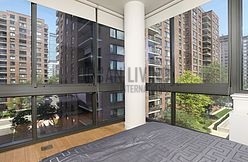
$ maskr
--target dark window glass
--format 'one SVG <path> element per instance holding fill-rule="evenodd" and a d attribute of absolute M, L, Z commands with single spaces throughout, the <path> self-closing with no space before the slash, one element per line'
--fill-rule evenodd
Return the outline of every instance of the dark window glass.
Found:
<path fill-rule="evenodd" d="M 37 47 L 38 54 L 38 59 L 41 59 L 42 67 L 37 71 L 38 75 L 38 84 L 70 84 L 89 83 L 93 83 L 94 76 L 93 61 L 93 22 L 85 19 L 81 18 L 62 12 L 41 6 L 38 6 L 37 10 L 38 14 L 37 33 L 38 38 L 37 39 L 38 42 Z M 49 17 L 46 16 L 46 13 L 49 13 Z"/>
<path fill-rule="evenodd" d="M 154 91 L 150 91 L 147 93 L 147 97 L 148 101 L 146 105 L 147 118 L 165 122 L 167 123 L 171 123 L 171 93 L 167 92 L 160 92 Z"/>
<path fill-rule="evenodd" d="M 31 97 L 13 97 L 11 98 L 0 98 L 0 145 L 5 144 L 9 144 L 15 142 L 31 139 L 32 135 L 32 129 L 31 108 Z"/>
<path fill-rule="evenodd" d="M 147 67 L 146 72 L 148 73 L 146 81 L 149 83 L 170 83 L 170 68 L 171 70 L 170 63 L 170 38 L 168 37 L 170 33 L 169 24 L 169 20 L 165 20 L 165 21 L 154 25 L 146 29 L 146 36 L 148 49 L 146 54 L 147 58 L 146 67 Z"/>
<path fill-rule="evenodd" d="M 97 114 L 98 120 L 99 122 L 104 121 L 111 119 L 118 118 L 124 118 L 125 104 L 124 98 L 125 94 L 123 91 L 112 91 L 110 92 L 100 92 L 98 95 L 98 109 Z"/>
<path fill-rule="evenodd" d="M 99 40 L 98 59 L 98 70 L 99 72 L 98 77 L 98 81 L 102 83 L 124 83 L 124 40 L 118 39 L 112 39 L 111 35 L 108 34 L 115 33 L 115 35 L 117 30 L 103 25 L 99 25 Z"/>
<path fill-rule="evenodd" d="M 89 93 L 81 93 L 79 94 L 67 94 L 61 95 L 39 96 L 37 98 L 37 120 L 38 136 L 46 136 L 53 133 L 58 133 L 62 131 L 88 126 L 92 124 L 92 95 Z"/>

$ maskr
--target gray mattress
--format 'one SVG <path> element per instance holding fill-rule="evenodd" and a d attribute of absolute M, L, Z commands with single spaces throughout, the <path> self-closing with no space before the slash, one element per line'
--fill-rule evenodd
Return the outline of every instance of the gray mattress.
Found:
<path fill-rule="evenodd" d="M 248 162 L 248 146 L 243 145 L 224 139 L 190 130 L 162 123 L 151 122 L 137 128 L 122 132 L 118 134 L 87 144 L 82 145 L 62 152 L 42 160 L 41 162 L 213 162 Z"/>

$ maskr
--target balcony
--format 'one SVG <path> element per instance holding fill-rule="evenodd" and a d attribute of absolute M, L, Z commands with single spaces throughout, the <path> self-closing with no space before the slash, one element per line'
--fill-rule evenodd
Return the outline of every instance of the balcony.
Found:
<path fill-rule="evenodd" d="M 161 34 L 161 30 L 158 28 L 160 27 L 152 26 L 148 29 L 156 33 Z"/>
<path fill-rule="evenodd" d="M 148 39 L 148 41 L 158 44 L 161 44 L 162 42 L 162 40 L 154 36 L 150 36 L 149 34 Z"/>
<path fill-rule="evenodd" d="M 203 60 L 205 62 L 212 62 L 212 61 L 211 57 L 204 57 Z"/>
<path fill-rule="evenodd" d="M 159 109 L 159 112 L 162 108 L 162 106 L 160 105 L 155 105 L 157 106 L 153 106 L 149 107 L 149 114 L 151 112 L 158 111 Z"/>
<path fill-rule="evenodd" d="M 156 60 L 152 59 L 149 59 L 149 65 L 160 66 L 162 65 L 162 61 L 157 59 Z"/>
<path fill-rule="evenodd" d="M 161 95 L 149 95 L 149 100 L 160 100 L 161 99 Z"/>
<path fill-rule="evenodd" d="M 7 32 L 5 32 L 1 31 L 0 34 L 0 39 L 2 37 L 6 37 L 7 36 Z"/>
<path fill-rule="evenodd" d="M 161 50 L 160 50 L 153 48 L 149 48 L 148 53 L 156 55 L 161 55 L 162 54 Z"/>

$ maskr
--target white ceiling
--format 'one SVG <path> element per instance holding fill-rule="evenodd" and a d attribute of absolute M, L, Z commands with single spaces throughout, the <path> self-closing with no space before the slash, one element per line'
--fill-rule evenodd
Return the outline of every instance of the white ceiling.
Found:
<path fill-rule="evenodd" d="M 134 0 L 86 0 L 88 1 L 103 7 L 118 13 L 122 15 L 123 15 L 124 9 L 124 5 L 128 2 Z M 170 3 L 171 2 L 176 0 L 137 0 L 143 2 L 145 6 L 145 13 L 146 15 L 159 8 L 165 5 Z"/>

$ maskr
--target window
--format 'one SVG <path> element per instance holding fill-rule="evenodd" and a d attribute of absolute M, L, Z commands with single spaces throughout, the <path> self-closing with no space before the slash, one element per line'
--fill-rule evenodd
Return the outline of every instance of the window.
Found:
<path fill-rule="evenodd" d="M 10 14 L 10 19 L 15 19 L 15 15 Z"/>
<path fill-rule="evenodd" d="M 26 18 L 25 17 L 21 17 L 20 15 L 19 20 L 20 21 L 26 22 Z"/>
<path fill-rule="evenodd" d="M 108 92 L 103 92 L 99 93 L 98 97 L 99 101 L 98 102 L 100 110 L 98 112 L 98 121 L 105 121 L 109 119 L 120 118 L 120 117 L 124 117 L 124 108 L 125 104 L 123 99 L 122 98 L 123 94 L 124 96 L 124 92 L 115 91 L 112 91 Z"/>
<path fill-rule="evenodd" d="M 124 74 L 123 70 L 117 70 L 117 62 L 124 62 L 124 51 L 122 50 L 124 46 L 124 42 L 125 41 L 117 39 L 108 39 L 109 43 L 107 43 L 103 41 L 99 41 L 99 47 L 98 51 L 99 57 L 98 55 L 99 61 L 98 59 L 99 72 L 98 81 L 102 83 L 124 83 Z M 101 25 L 99 25 L 99 39 L 103 40 L 107 38 L 109 33 L 105 31 L 109 31 L 115 33 L 115 37 L 116 36 L 116 30 L 107 26 Z M 105 49 L 109 49 L 110 50 L 105 50 Z M 107 66 L 106 62 L 108 62 Z"/>
<path fill-rule="evenodd" d="M 124 94 L 122 93 L 117 93 L 117 102 L 122 102 L 124 99 Z"/>
<path fill-rule="evenodd" d="M 10 24 L 13 25 L 15 24 L 15 21 L 11 20 L 10 19 Z"/>
<path fill-rule="evenodd" d="M 125 70 L 124 67 L 124 62 L 117 62 L 117 70 Z"/>
<path fill-rule="evenodd" d="M 10 32 L 10 36 L 15 37 L 15 33 L 14 32 Z"/>
<path fill-rule="evenodd" d="M 125 47 L 121 46 L 110 44 L 110 53 L 121 55 L 124 55 L 124 48 Z"/>
<path fill-rule="evenodd" d="M 111 28 L 110 29 L 110 37 L 112 38 L 116 38 L 120 40 L 124 40 L 124 32 L 122 31 Z"/>
<path fill-rule="evenodd" d="M 176 113 L 177 114 L 176 119 L 176 125 L 187 128 L 196 130 L 201 132 L 208 133 L 217 131 L 217 129 L 224 127 L 227 123 L 228 122 L 229 112 L 232 111 L 232 102 L 229 96 L 219 96 L 199 94 L 193 94 L 177 93 L 176 102 L 177 102 Z M 222 137 L 227 137 L 229 133 L 227 132 L 223 132 Z M 192 99 L 193 102 L 188 102 Z M 219 120 L 219 122 L 216 121 Z"/>
<path fill-rule="evenodd" d="M 5 132 L 6 133 L 0 135 L 0 145 L 5 144 L 16 142 L 29 139 L 30 141 L 32 137 L 32 129 L 30 129 L 30 128 L 32 124 L 32 119 L 30 118 L 31 112 L 31 99 L 30 95 L 25 97 L 18 97 L 0 98 L 1 102 L 1 109 L 2 116 L 1 114 L 1 119 L 9 119 L 5 125 L 5 123 L 1 123 L 2 129 L 1 127 L 1 132 Z M 14 130 L 16 131 L 11 131 Z"/>
<path fill-rule="evenodd" d="M 38 105 L 37 110 L 37 119 L 38 117 L 37 125 L 38 137 L 47 136 L 52 133 L 59 133 L 60 131 L 67 130 L 72 128 L 76 128 L 85 127 L 85 125 L 92 125 L 92 118 L 89 117 L 92 115 L 92 102 L 91 94 L 87 93 L 79 93 L 77 94 L 68 94 L 56 95 L 38 96 L 37 105 Z M 44 109 L 46 111 L 44 114 Z"/>
<path fill-rule="evenodd" d="M 9 0 L 3 0 L 1 3 L 1 14 L 9 15 L 13 14 L 12 19 L 9 19 L 9 34 L 10 38 L 8 44 L 0 44 L 0 48 L 1 59 L 9 58 L 11 61 L 0 61 L 0 88 L 7 88 L 13 96 L 18 96 L 14 102 L 11 97 L 6 96 L 6 92 L 0 91 L 0 119 L 8 120 L 7 124 L 5 123 L 0 123 L 0 128 L 4 134 L 0 134 L 0 148 L 17 144 L 23 144 L 27 141 L 37 141 L 41 138 L 73 131 L 91 127 L 96 123 L 107 122 L 110 120 L 123 119 L 125 105 L 123 88 L 118 88 L 123 86 L 124 81 L 124 32 L 114 29 L 114 39 L 109 39 L 110 26 L 99 25 L 99 31 L 94 28 L 95 22 L 72 15 L 41 6 L 39 4 L 30 6 L 31 2 L 24 0 L 11 0 L 11 5 L 16 6 L 22 1 L 22 10 L 8 7 Z M 95 82 L 103 83 L 110 85 L 109 92 L 103 92 L 96 88 Z M 17 89 L 23 90 L 22 94 L 3 84 L 16 84 Z M 31 22 L 37 22 L 37 33 L 33 33 L 31 29 Z M 33 21 L 31 15 L 31 7 L 33 12 L 36 11 L 37 21 Z M 110 101 L 110 93 L 113 93 L 116 102 L 113 105 Z M 109 79 L 107 78 L 111 61 L 112 72 Z M 33 82 L 39 86 L 39 92 L 34 89 Z M 109 51 L 110 44 L 114 45 L 111 56 Z M 33 58 L 33 50 L 37 50 L 37 58 Z M 36 40 L 31 39 L 34 35 L 38 36 Z M 99 69 L 95 69 L 95 63 L 98 64 Z M 32 49 L 33 45 L 37 45 L 37 49 Z M 37 67 L 37 71 L 33 71 L 32 67 Z M 56 84 L 61 84 L 59 91 Z M 28 87 L 31 91 L 29 92 L 24 89 Z M 98 47 L 98 52 L 95 51 L 95 47 Z M 31 79 L 37 76 L 37 80 Z M 37 103 L 30 102 L 31 99 Z M 49 12 L 49 17 L 45 16 Z M 37 60 L 32 63 L 32 59 Z M 78 92 L 74 92 L 76 87 Z M 37 126 L 33 127 L 34 122 Z M 98 31 L 98 34 L 92 34 Z M 49 92 L 46 90 L 49 86 Z M 3 71 L 7 71 L 8 75 Z M 31 84 L 28 86 L 23 84 Z"/>
<path fill-rule="evenodd" d="M 243 44 L 243 49 L 242 54 L 243 52 L 242 59 L 242 68 L 241 66 L 242 72 L 242 80 L 241 78 L 242 82 L 242 89 L 247 91 L 248 89 L 248 49 L 247 51 L 248 43 L 248 27 L 247 23 L 248 21 L 246 20 L 244 15 L 247 15 L 248 11 L 248 5 L 247 1 L 243 0 L 243 42 L 242 46 Z"/>
<path fill-rule="evenodd" d="M 11 31 L 15 31 L 15 27 L 12 27 L 11 25 L 10 29 Z"/>
<path fill-rule="evenodd" d="M 117 39 L 124 40 L 124 32 L 122 31 L 117 30 Z"/>
<path fill-rule="evenodd" d="M 162 41 L 165 47 L 159 49 L 162 44 L 154 45 L 148 38 L 147 63 L 147 88 L 149 91 L 146 98 L 150 98 L 147 102 L 147 117 L 157 120 L 167 122 L 188 128 L 193 129 L 207 133 L 211 131 L 210 125 L 212 124 L 218 127 L 216 123 L 217 119 L 222 118 L 223 125 L 227 123 L 228 117 L 228 112 L 231 111 L 231 100 L 229 99 L 228 68 L 229 47 L 228 40 L 228 0 L 218 1 L 220 0 L 212 0 L 212 1 L 175 17 L 169 21 L 173 23 L 172 35 L 174 39 L 164 40 L 163 36 L 155 30 L 159 28 L 164 31 L 165 38 L 168 31 L 163 27 L 164 22 L 157 24 L 146 30 L 146 36 L 158 37 L 162 37 Z M 152 66 L 149 61 L 162 56 L 162 60 L 163 66 Z M 164 56 L 167 50 L 172 54 L 173 60 Z M 156 51 L 157 49 L 164 50 L 160 56 Z M 169 44 L 173 45 L 173 51 L 166 47 L 170 47 Z M 211 22 L 207 23 L 204 21 L 206 19 Z M 213 131 L 217 129 L 215 127 Z"/>
<path fill-rule="evenodd" d="M 121 46 L 117 46 L 117 54 L 122 55 L 124 55 L 124 47 Z"/>
<path fill-rule="evenodd" d="M 116 38 L 116 30 L 111 28 L 110 29 L 110 37 L 115 38 Z"/>

